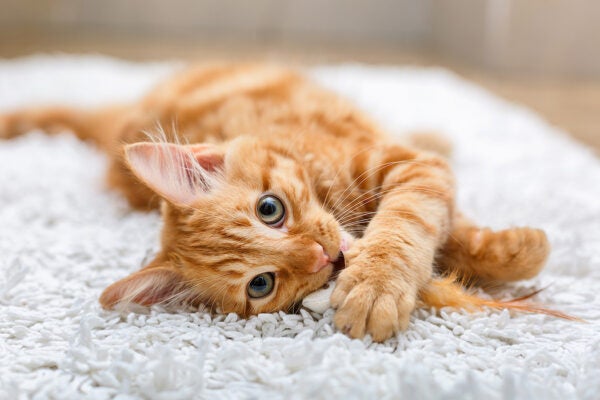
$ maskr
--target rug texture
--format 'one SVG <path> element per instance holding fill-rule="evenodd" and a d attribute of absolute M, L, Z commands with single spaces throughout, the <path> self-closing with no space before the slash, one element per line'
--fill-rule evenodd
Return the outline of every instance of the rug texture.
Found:
<path fill-rule="evenodd" d="M 597 399 L 600 394 L 600 160 L 529 111 L 503 101 L 443 70 L 345 65 L 311 69 L 314 79 L 350 98 L 374 116 L 387 130 L 399 134 L 412 129 L 435 129 L 447 134 L 455 144 L 454 163 L 458 179 L 460 208 L 481 223 L 496 228 L 528 224 L 545 229 L 554 248 L 545 270 L 538 278 L 497 289 L 493 294 L 507 299 L 545 286 L 537 301 L 588 320 L 585 324 L 541 316 L 487 310 L 472 315 L 458 310 L 418 310 L 413 314 L 408 330 L 382 344 L 350 339 L 332 327 L 332 310 L 319 314 L 265 314 L 245 320 L 233 315 L 210 315 L 204 311 L 169 313 L 157 307 L 143 313 L 122 315 L 101 310 L 96 300 L 104 287 L 138 269 L 158 249 L 159 214 L 132 212 L 120 196 L 105 190 L 102 182 L 107 157 L 68 134 L 50 137 L 37 132 L 0 144 L 0 398 L 182 399 L 193 398 L 269 399 L 273 398 L 470 399 Z M 32 104 L 60 103 L 85 106 L 133 100 L 173 69 L 173 63 L 133 64 L 100 57 L 39 56 L 0 62 L 0 111 Z"/>

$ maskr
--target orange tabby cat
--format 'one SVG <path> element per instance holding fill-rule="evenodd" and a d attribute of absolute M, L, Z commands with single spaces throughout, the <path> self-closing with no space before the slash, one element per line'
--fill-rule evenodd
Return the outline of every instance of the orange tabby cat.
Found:
<path fill-rule="evenodd" d="M 336 311 L 334 322 L 339 329 L 358 339 L 368 333 L 379 342 L 406 328 L 418 300 L 433 306 L 504 305 L 470 296 L 451 280 L 434 278 L 434 268 L 467 278 L 488 281 L 509 281 L 533 277 L 542 268 L 550 249 L 544 232 L 524 227 L 498 231 L 479 228 L 459 215 L 454 206 L 454 177 L 443 155 L 398 144 L 349 103 L 310 82 L 297 73 L 277 66 L 250 64 L 212 64 L 189 69 L 164 82 L 138 103 L 90 111 L 56 107 L 23 110 L 0 116 L 0 137 L 10 138 L 37 127 L 52 132 L 70 129 L 81 138 L 92 140 L 112 156 L 107 182 L 125 195 L 133 207 L 150 209 L 161 205 L 164 222 L 161 251 L 149 265 L 105 289 L 99 301 L 106 309 L 127 301 L 144 305 L 169 302 L 206 303 L 224 311 L 245 315 L 290 309 L 306 295 L 322 287 L 345 262 L 330 300 Z M 154 131 L 162 126 L 167 143 L 150 141 L 145 133 Z M 516 309 L 523 305 L 506 303 Z"/>

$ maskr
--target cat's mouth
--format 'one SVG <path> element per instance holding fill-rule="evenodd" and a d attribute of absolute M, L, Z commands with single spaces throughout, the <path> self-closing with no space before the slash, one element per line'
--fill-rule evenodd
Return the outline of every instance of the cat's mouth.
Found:
<path fill-rule="evenodd" d="M 333 268 L 332 274 L 331 277 L 332 279 L 336 279 L 339 273 L 344 269 L 346 265 L 345 258 L 343 252 L 340 251 L 340 252 L 336 260 L 332 262 Z"/>
<path fill-rule="evenodd" d="M 337 279 L 339 274 L 346 266 L 346 262 L 344 252 L 348 251 L 352 245 L 354 238 L 348 233 L 342 229 L 341 232 L 341 237 L 340 250 L 337 257 L 335 261 L 332 261 L 333 268 L 332 273 L 330 279 Z"/>

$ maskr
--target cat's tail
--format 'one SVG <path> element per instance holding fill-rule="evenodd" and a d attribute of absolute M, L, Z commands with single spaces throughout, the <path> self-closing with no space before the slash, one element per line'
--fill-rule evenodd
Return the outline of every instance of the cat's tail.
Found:
<path fill-rule="evenodd" d="M 120 122 L 125 112 L 130 109 L 130 106 L 114 106 L 90 110 L 59 106 L 51 106 L 49 107 L 35 107 L 22 109 L 0 115 L 0 139 L 10 139 L 37 129 L 41 130 L 49 134 L 61 133 L 67 131 L 74 133 L 81 140 L 90 141 L 102 148 L 109 149 L 116 139 L 116 124 Z"/>
<path fill-rule="evenodd" d="M 581 319 L 559 311 L 549 309 L 527 301 L 529 299 L 539 293 L 541 290 L 535 291 L 527 295 L 517 298 L 505 301 L 485 299 L 468 292 L 464 285 L 460 283 L 455 275 L 450 275 L 443 277 L 438 277 L 431 280 L 420 292 L 420 300 L 424 306 L 437 308 L 450 307 L 472 311 L 480 310 L 486 307 L 497 309 L 507 309 L 520 312 L 544 314 L 573 321 L 584 321 Z"/>

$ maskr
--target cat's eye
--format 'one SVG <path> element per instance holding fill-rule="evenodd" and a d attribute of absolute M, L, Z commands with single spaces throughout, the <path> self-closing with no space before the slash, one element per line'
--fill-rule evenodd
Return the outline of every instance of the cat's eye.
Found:
<path fill-rule="evenodd" d="M 256 208 L 257 214 L 262 221 L 266 224 L 273 227 L 279 227 L 283 222 L 285 215 L 285 208 L 281 200 L 276 197 L 272 195 L 265 195 L 259 199 L 258 203 Z"/>
<path fill-rule="evenodd" d="M 252 298 L 259 298 L 264 297 L 271 293 L 274 287 L 275 278 L 273 273 L 262 273 L 253 278 L 248 285 L 247 291 L 248 295 Z"/>

